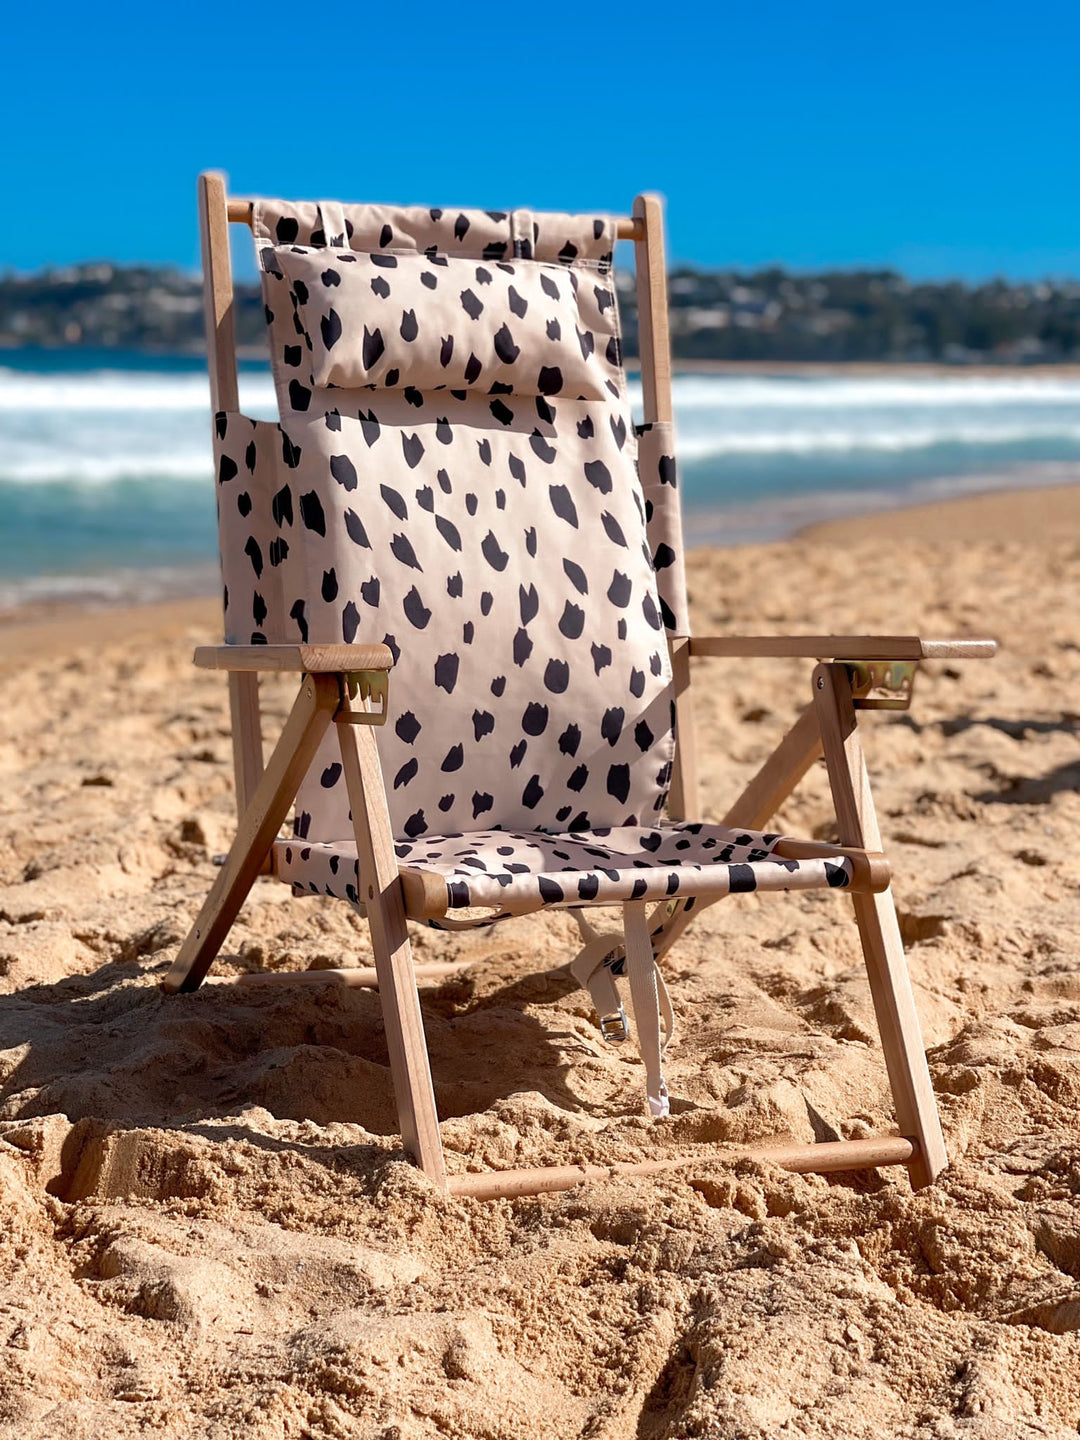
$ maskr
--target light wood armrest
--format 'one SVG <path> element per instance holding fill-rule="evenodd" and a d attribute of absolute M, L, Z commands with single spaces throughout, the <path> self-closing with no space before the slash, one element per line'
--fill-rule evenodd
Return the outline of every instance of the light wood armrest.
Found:
<path fill-rule="evenodd" d="M 997 641 L 990 639 L 953 640 L 923 640 L 917 636 L 733 636 L 729 637 L 689 637 L 690 657 L 803 657 L 824 660 L 877 660 L 916 661 L 928 659 L 990 659 L 998 649 Z"/>
<path fill-rule="evenodd" d="M 386 645 L 295 645 L 272 644 L 248 646 L 238 645 L 200 646 L 193 652 L 196 667 L 236 672 L 255 672 L 262 671 L 318 673 L 348 673 L 367 670 L 389 671 L 394 663 L 392 652 Z"/>

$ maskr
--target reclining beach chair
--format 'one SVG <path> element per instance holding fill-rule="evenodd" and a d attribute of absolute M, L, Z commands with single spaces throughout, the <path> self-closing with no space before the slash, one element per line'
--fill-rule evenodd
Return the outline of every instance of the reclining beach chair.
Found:
<path fill-rule="evenodd" d="M 501 923 L 548 906 L 574 909 L 586 939 L 573 971 L 590 989 L 606 1039 L 628 1036 L 617 980 L 626 973 L 651 1115 L 668 1113 L 656 963 L 702 906 L 727 896 L 824 887 L 853 897 L 900 1133 L 754 1151 L 792 1170 L 823 1172 L 905 1164 L 915 1186 L 931 1182 L 947 1161 L 855 721 L 860 707 L 905 704 L 919 659 L 991 655 L 993 642 L 924 642 L 914 637 L 695 638 L 689 634 L 674 450 L 661 203 L 639 196 L 631 218 L 228 199 L 221 175 L 199 179 L 227 643 L 197 650 L 196 664 L 229 672 L 239 818 L 238 836 L 165 982 L 171 992 L 200 985 L 257 875 L 269 872 L 299 893 L 338 896 L 368 918 L 376 972 L 336 971 L 379 988 L 403 1145 L 435 1185 L 478 1197 L 563 1189 L 610 1169 L 575 1166 L 447 1177 L 406 920 L 438 926 Z M 808 708 L 719 824 L 699 820 L 689 661 L 722 656 L 804 656 L 816 660 Z M 249 224 L 259 257 L 280 423 L 256 422 L 238 413 L 228 222 Z M 762 829 L 823 751 L 841 843 L 798 841 Z M 635 242 L 644 424 L 631 421 L 611 264 L 616 237 Z M 264 769 L 257 678 L 260 671 L 297 672 L 296 702 Z M 586 914 L 592 906 L 621 906 L 622 931 L 596 932 Z M 610 1168 L 649 1172 L 686 1162 L 667 1158 Z M 291 837 L 278 835 L 295 800 Z"/>

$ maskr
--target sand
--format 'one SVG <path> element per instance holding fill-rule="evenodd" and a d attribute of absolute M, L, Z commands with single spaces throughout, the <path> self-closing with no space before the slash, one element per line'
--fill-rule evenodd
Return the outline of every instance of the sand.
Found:
<path fill-rule="evenodd" d="M 1077 836 L 1080 832 L 1080 492 L 1063 490 L 970 501 L 824 527 L 791 543 L 693 554 L 689 575 L 698 632 L 854 630 L 997 635 L 1005 650 L 992 664 L 926 664 L 910 714 L 866 716 L 867 747 L 953 1166 L 934 1187 L 913 1195 L 902 1170 L 828 1180 L 720 1158 L 708 1142 L 866 1134 L 892 1122 L 849 902 L 834 895 L 732 899 L 707 911 L 665 962 L 681 1027 L 668 1066 L 677 1112 L 660 1136 L 640 1114 L 640 1064 L 600 1044 L 585 997 L 566 976 L 573 922 L 556 914 L 458 938 L 417 930 L 419 959 L 473 958 L 471 976 L 423 993 L 445 1143 L 452 1169 L 627 1158 L 699 1143 L 703 1158 L 684 1173 L 510 1203 L 449 1200 L 401 1162 L 376 995 L 360 990 L 213 987 L 169 999 L 157 987 L 231 836 L 231 766 L 223 679 L 191 669 L 190 647 L 217 634 L 213 601 L 0 626 L 0 1435 L 29 1440 L 146 1436 L 268 1440 L 417 1437 L 770 1440 L 774 1437 L 975 1437 L 998 1440 L 1075 1435 L 1080 1421 L 1080 1004 Z M 809 662 L 710 662 L 699 671 L 705 815 L 719 815 L 809 695 Z M 300 900 L 264 879 L 235 927 L 221 973 L 371 962 L 363 927 L 342 904 Z M 830 835 L 828 788 L 818 767 L 778 818 L 795 835 Z M 265 686 L 270 719 L 284 715 L 286 684 Z"/>

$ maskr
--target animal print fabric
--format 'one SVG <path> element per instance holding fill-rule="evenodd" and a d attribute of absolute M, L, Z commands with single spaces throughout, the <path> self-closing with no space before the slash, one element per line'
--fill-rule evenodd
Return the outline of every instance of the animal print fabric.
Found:
<path fill-rule="evenodd" d="M 310 357 L 286 260 L 311 242 L 328 207 L 259 207 L 256 220 L 281 421 L 265 498 L 248 513 L 252 528 L 241 546 L 234 516 L 232 546 L 247 557 L 253 577 L 230 585 L 230 634 L 315 642 L 384 642 L 394 651 L 389 720 L 378 736 L 394 832 L 405 839 L 485 827 L 556 832 L 653 823 L 664 806 L 673 749 L 670 669 L 636 469 L 635 442 L 619 354 L 617 309 L 610 279 L 610 219 L 460 211 L 432 220 L 429 213 L 339 206 L 350 251 L 416 262 L 350 270 L 343 245 L 322 248 L 323 264 L 362 277 L 342 346 L 415 313 L 418 331 L 449 267 L 436 263 L 445 248 L 471 271 L 485 309 L 471 317 L 457 280 L 446 290 L 478 354 L 508 328 L 518 350 L 515 386 L 481 375 L 472 386 L 425 390 L 413 385 L 312 388 Z M 294 829 L 301 838 L 338 841 L 353 829 L 333 735 L 301 787 Z M 555 302 L 575 308 L 573 344 L 580 362 L 603 355 L 602 398 L 580 400 L 541 376 L 551 355 L 549 326 Z M 218 491 L 246 481 L 273 448 L 269 434 L 250 456 L 251 422 L 230 414 L 218 422 L 218 455 L 237 469 Z M 512 291 L 523 297 L 550 272 L 559 293 L 517 315 Z M 437 326 L 415 342 L 418 367 L 439 365 Z M 251 627 L 237 610 L 250 597 Z M 369 283 L 385 276 L 389 294 Z"/>
<path fill-rule="evenodd" d="M 396 851 L 402 866 L 434 873 L 446 881 L 448 911 L 477 907 L 505 907 L 519 913 L 547 906 L 573 906 L 701 895 L 714 899 L 733 893 L 782 891 L 825 887 L 846 888 L 851 882 L 851 863 L 842 856 L 798 861 L 771 857 L 779 836 L 693 822 L 678 822 L 654 828 L 627 827 L 605 828 L 569 835 L 491 830 L 397 842 Z M 309 844 L 294 839 L 276 844 L 278 874 L 302 892 L 335 895 L 357 904 L 358 887 L 355 843 Z"/>
<path fill-rule="evenodd" d="M 597 400 L 619 394 L 619 348 L 613 290 L 598 277 L 591 284 L 563 265 L 533 261 L 480 263 L 455 256 L 381 253 L 364 254 L 342 249 L 278 247 L 265 250 L 265 265 L 277 267 L 288 281 L 302 332 L 288 352 L 310 386 L 412 388 L 422 392 L 459 388 L 478 389 L 487 394 L 564 395 Z"/>
<path fill-rule="evenodd" d="M 656 422 L 636 427 L 639 472 L 645 503 L 647 533 L 665 627 L 672 636 L 685 636 L 690 634 L 685 573 L 683 531 L 675 452 L 674 426 L 669 422 Z"/>

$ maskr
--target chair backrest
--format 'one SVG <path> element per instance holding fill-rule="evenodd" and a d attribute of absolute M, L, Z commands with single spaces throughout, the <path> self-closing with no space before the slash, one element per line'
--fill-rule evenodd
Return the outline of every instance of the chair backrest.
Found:
<path fill-rule="evenodd" d="M 395 654 L 388 724 L 377 733 L 395 834 L 407 838 L 480 829 L 561 831 L 654 821 L 665 804 L 673 760 L 673 690 L 668 639 L 687 632 L 671 427 L 664 422 L 633 427 L 622 362 L 618 307 L 611 269 L 616 224 L 607 217 L 256 201 L 251 220 L 261 267 L 280 424 L 255 422 L 228 410 L 215 416 L 215 435 L 227 642 L 385 642 Z M 341 839 L 352 834 L 337 752 L 327 745 L 301 787 L 294 828 L 307 839 Z"/>

